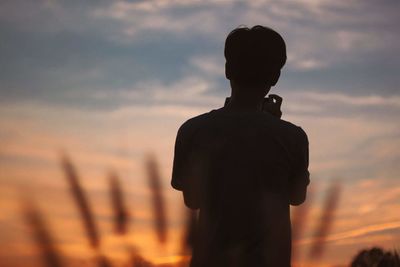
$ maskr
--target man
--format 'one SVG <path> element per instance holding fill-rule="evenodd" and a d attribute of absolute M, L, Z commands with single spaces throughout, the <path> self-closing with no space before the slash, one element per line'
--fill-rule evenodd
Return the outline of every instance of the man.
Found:
<path fill-rule="evenodd" d="M 299 127 L 280 119 L 280 98 L 274 94 L 264 98 L 279 79 L 281 69 L 286 61 L 286 48 L 283 38 L 272 29 L 261 26 L 250 28 L 237 28 L 228 35 L 225 45 L 225 68 L 226 78 L 230 80 L 231 96 L 224 107 L 209 112 L 188 120 L 179 129 L 176 141 L 171 187 L 183 192 L 184 202 L 190 209 L 199 209 L 198 231 L 191 263 L 191 267 L 256 266 L 283 267 L 290 266 L 291 243 L 290 224 L 290 205 L 299 205 L 304 202 L 309 181 L 308 162 L 308 141 L 305 132 Z"/>

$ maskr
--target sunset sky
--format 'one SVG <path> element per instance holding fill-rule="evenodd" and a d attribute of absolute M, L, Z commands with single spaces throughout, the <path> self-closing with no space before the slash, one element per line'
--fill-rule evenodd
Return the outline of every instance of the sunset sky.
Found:
<path fill-rule="evenodd" d="M 195 1 L 183 0 L 115 1 L 0 1 L 0 209 L 0 261 L 3 266 L 15 267 L 38 262 L 37 251 L 30 237 L 30 230 L 21 218 L 21 198 L 28 194 L 40 207 L 60 249 L 67 259 L 88 261 L 93 254 L 86 241 L 77 211 L 60 167 L 61 153 L 67 153 L 77 168 L 94 210 L 103 238 L 103 251 L 117 261 L 126 259 L 123 242 L 134 244 L 144 256 L 156 263 L 174 262 L 180 252 L 184 208 L 181 195 L 169 186 L 175 137 L 178 127 L 190 117 L 221 107 L 230 93 L 229 84 L 224 75 L 223 42 L 230 31 L 240 25 L 253 26 L 259 24 L 271 27 L 281 33 L 287 44 L 288 59 L 277 86 L 270 91 L 283 97 L 283 118 L 300 126 L 307 132 L 310 144 L 310 166 L 312 190 L 305 229 L 295 247 L 299 254 L 298 262 L 309 263 L 308 252 L 328 187 L 335 182 L 340 184 L 340 200 L 322 259 L 312 266 L 335 266 L 348 263 L 359 250 L 376 246 L 388 249 L 400 249 L 400 52 L 400 0 L 348 0 L 344 1 L 310 0 Z M 162 176 L 168 214 L 168 243 L 164 246 L 158 245 L 153 228 L 153 217 L 144 163 L 150 153 L 157 158 Z M 128 236 L 123 241 L 113 233 L 107 175 L 113 169 L 119 174 L 133 218 Z"/>

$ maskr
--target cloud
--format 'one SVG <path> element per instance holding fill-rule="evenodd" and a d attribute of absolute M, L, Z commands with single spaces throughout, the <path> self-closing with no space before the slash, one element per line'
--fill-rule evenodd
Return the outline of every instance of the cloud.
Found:
<path fill-rule="evenodd" d="M 367 95 L 375 92 L 377 87 L 383 95 L 397 95 L 399 80 L 397 73 L 399 59 L 397 50 L 400 40 L 396 28 L 399 22 L 397 12 L 400 8 L 396 1 L 378 5 L 371 1 L 356 1 L 341 3 L 322 1 L 252 1 L 248 2 L 226 1 L 157 1 L 114 2 L 102 1 L 93 4 L 58 1 L 42 1 L 33 5 L 24 1 L 2 2 L 0 17 L 2 24 L 0 31 L 6 41 L 0 45 L 0 56 L 4 62 L 0 77 L 1 82 L 0 91 L 3 101 L 34 101 L 79 107 L 107 109 L 112 104 L 100 103 L 89 95 L 99 95 L 106 91 L 115 92 L 122 88 L 134 90 L 137 83 L 158 80 L 166 84 L 193 74 L 219 82 L 219 88 L 223 88 L 223 46 L 225 37 L 232 28 L 242 24 L 264 24 L 277 29 L 286 39 L 289 59 L 280 84 L 292 90 L 311 87 L 323 92 L 332 90 L 360 95 Z M 20 10 L 25 10 L 23 17 Z"/>
<path fill-rule="evenodd" d="M 216 2 L 211 3 L 206 1 L 204 3 L 197 1 L 189 3 L 185 3 L 180 1 L 162 1 L 128 2 L 119 1 L 121 2 L 112 2 L 109 6 L 96 8 L 90 13 L 94 18 L 103 19 L 109 19 L 119 23 L 121 36 L 121 41 L 135 40 L 138 34 L 148 31 L 168 32 L 180 36 L 187 34 L 192 35 L 192 33 L 203 34 L 215 33 L 219 29 L 218 20 L 214 15 L 214 12 L 206 9 L 221 5 Z M 180 12 L 180 8 L 186 8 L 186 12 Z"/>
<path fill-rule="evenodd" d="M 215 76 L 224 77 L 225 73 L 225 59 L 224 61 L 222 55 L 211 55 L 203 56 L 205 55 L 201 56 L 194 56 L 189 59 L 190 64 L 191 64 L 199 70 L 210 76 Z"/>
<path fill-rule="evenodd" d="M 344 232 L 330 235 L 325 238 L 326 242 L 340 241 L 344 239 L 356 238 L 361 237 L 375 233 L 391 230 L 400 230 L 400 222 L 390 222 L 388 223 L 387 223 L 372 225 L 365 226 L 360 228 Z M 299 240 L 298 243 L 303 245 L 305 244 L 309 244 L 313 242 L 313 238 L 306 238 L 308 239 Z"/>
<path fill-rule="evenodd" d="M 396 108 L 400 108 L 400 96 L 387 97 L 376 95 L 359 96 L 355 96 L 347 95 L 339 93 L 328 93 L 310 92 L 306 92 L 301 94 L 297 94 L 298 97 L 303 96 L 313 101 L 321 103 L 325 103 L 330 102 L 336 105 L 340 105 L 340 104 L 344 105 L 357 106 L 366 106 L 370 107 L 383 106 Z"/>
<path fill-rule="evenodd" d="M 305 88 L 303 92 L 283 92 L 284 96 L 284 103 L 283 108 L 291 115 L 300 114 L 314 116 L 326 116 L 341 117 L 356 116 L 367 117 L 377 119 L 377 118 L 391 120 L 400 112 L 400 97 L 396 96 L 383 96 L 375 94 L 365 95 L 352 95 L 339 92 L 321 92 L 318 90 L 307 90 Z"/>

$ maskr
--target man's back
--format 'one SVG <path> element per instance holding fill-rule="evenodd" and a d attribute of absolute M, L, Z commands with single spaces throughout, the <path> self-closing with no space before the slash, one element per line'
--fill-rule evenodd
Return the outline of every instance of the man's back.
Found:
<path fill-rule="evenodd" d="M 303 201 L 300 190 L 304 190 L 309 182 L 308 168 L 308 142 L 305 133 L 298 127 L 264 112 L 236 112 L 221 108 L 188 120 L 179 130 L 176 142 L 172 186 L 183 191 L 186 205 L 195 209 L 200 208 L 198 233 L 192 260 L 192 266 L 290 266 L 290 230 L 289 203 L 298 204 Z"/>

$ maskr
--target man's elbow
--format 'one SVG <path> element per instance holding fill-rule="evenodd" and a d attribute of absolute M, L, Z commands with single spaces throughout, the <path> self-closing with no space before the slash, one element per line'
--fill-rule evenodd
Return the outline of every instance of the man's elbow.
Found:
<path fill-rule="evenodd" d="M 185 198 L 184 202 L 186 207 L 190 208 L 188 209 L 196 210 L 200 208 L 199 205 L 196 205 L 198 204 L 190 201 L 187 201 Z"/>
<path fill-rule="evenodd" d="M 174 190 L 182 191 L 183 189 L 182 184 L 177 181 L 173 179 L 172 178 L 171 183 L 172 188 L 176 189 Z"/>
<path fill-rule="evenodd" d="M 301 179 L 297 179 L 295 180 L 296 182 L 290 185 L 289 199 L 290 205 L 296 206 L 300 205 L 305 202 L 307 193 L 307 188 L 310 183 L 310 175 L 308 171 L 307 171 L 305 176 L 301 177 Z"/>
<path fill-rule="evenodd" d="M 189 208 L 189 209 L 196 210 L 200 208 L 199 201 L 198 201 L 184 191 L 183 190 L 183 194 L 184 202 L 185 206 Z"/>
<path fill-rule="evenodd" d="M 300 191 L 295 192 L 291 192 L 289 201 L 290 205 L 295 206 L 301 205 L 301 204 L 305 202 L 306 198 L 307 188 L 304 188 L 304 189 L 299 192 Z"/>
<path fill-rule="evenodd" d="M 305 202 L 306 197 L 305 196 L 303 197 L 291 197 L 290 200 L 290 205 L 294 206 L 298 206 Z"/>

